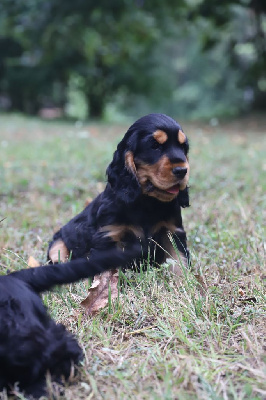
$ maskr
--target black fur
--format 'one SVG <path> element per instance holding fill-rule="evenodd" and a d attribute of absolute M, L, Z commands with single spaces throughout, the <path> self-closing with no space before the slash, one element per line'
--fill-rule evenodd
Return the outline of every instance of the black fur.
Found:
<path fill-rule="evenodd" d="M 41 300 L 39 294 L 44 291 L 49 290 L 54 286 L 68 283 L 97 274 L 109 268 L 124 266 L 135 257 L 140 257 L 141 251 L 139 244 L 122 250 L 113 250 L 109 248 L 105 252 L 91 251 L 90 260 L 82 259 L 63 264 L 44 266 L 22 270 L 0 277 L 0 392 L 5 388 L 8 392 L 12 391 L 12 386 L 18 381 L 20 390 L 25 391 L 26 395 L 31 395 L 37 398 L 46 393 L 46 374 L 48 370 L 54 381 L 61 382 L 61 377 L 69 378 L 72 364 L 77 364 L 83 357 L 82 351 L 73 335 L 67 332 L 63 325 L 55 323 L 48 314 L 46 309 Z"/>
<path fill-rule="evenodd" d="M 62 240 L 74 259 L 87 256 L 95 248 L 105 251 L 106 247 L 107 234 L 105 228 L 107 226 L 132 226 L 144 233 L 140 237 L 132 231 L 125 229 L 125 233 L 121 239 L 113 241 L 109 246 L 116 248 L 122 247 L 126 243 L 133 243 L 140 240 L 144 250 L 150 249 L 156 263 L 161 263 L 165 258 L 165 254 L 159 249 L 167 239 L 167 224 L 171 223 L 176 227 L 172 231 L 177 247 L 184 256 L 188 257 L 186 241 L 186 235 L 183 229 L 181 213 L 181 207 L 189 207 L 189 198 L 187 186 L 174 198 L 169 201 L 162 201 L 158 198 L 150 196 L 148 191 L 152 192 L 156 188 L 147 181 L 147 193 L 144 192 L 137 174 L 125 163 L 126 153 L 131 152 L 137 169 L 141 162 L 152 168 L 157 163 L 165 156 L 172 164 L 183 161 L 187 161 L 187 154 L 189 149 L 187 137 L 184 143 L 179 143 L 177 139 L 181 127 L 174 119 L 162 114 L 150 114 L 138 120 L 130 127 L 122 140 L 118 145 L 111 162 L 107 169 L 108 182 L 104 191 L 81 212 L 58 231 L 54 236 L 48 251 L 48 260 L 50 250 L 56 241 Z M 162 130 L 167 134 L 168 140 L 163 144 L 158 144 L 152 135 L 158 130 Z M 154 228 L 164 222 L 166 226 L 154 234 Z M 154 253 L 155 238 L 159 245 Z"/>

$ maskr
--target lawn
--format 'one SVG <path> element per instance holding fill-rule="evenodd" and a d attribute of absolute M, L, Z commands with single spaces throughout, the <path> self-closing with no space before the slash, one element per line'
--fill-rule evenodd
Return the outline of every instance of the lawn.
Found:
<path fill-rule="evenodd" d="M 266 191 L 266 118 L 254 117 L 218 124 L 214 119 L 211 124 L 180 121 L 191 143 L 190 160 L 191 169 L 190 190 L 191 208 L 182 211 L 192 257 L 192 266 L 179 287 L 175 282 L 166 265 L 156 269 L 150 267 L 146 273 L 128 273 L 122 278 L 119 299 L 94 317 L 85 315 L 80 303 L 86 296 L 90 282 L 86 281 L 60 288 L 43 296 L 45 303 L 56 320 L 65 324 L 77 337 L 85 352 L 85 359 L 71 385 L 67 386 L 64 399 L 84 399 L 168 399 L 254 400 L 266 398 L 265 313 L 265 293 L 262 282 L 266 275 L 264 238 Z M 92 198 L 102 190 L 105 180 L 105 171 L 117 144 L 129 125 L 91 124 L 52 122 L 12 115 L 0 115 L 0 222 L 0 274 L 25 267 L 29 256 L 45 263 L 48 242 L 55 231 L 83 208 L 87 198 Z M 5 394 L 0 395 L 0 399 L 6 399 Z"/>

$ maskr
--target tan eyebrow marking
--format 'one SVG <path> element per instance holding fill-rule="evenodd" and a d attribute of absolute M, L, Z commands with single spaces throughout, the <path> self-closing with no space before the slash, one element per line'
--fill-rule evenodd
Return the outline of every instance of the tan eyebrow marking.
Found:
<path fill-rule="evenodd" d="M 162 144 L 166 142 L 168 138 L 167 134 L 164 131 L 160 130 L 156 130 L 153 134 L 154 139 L 160 144 Z"/>
<path fill-rule="evenodd" d="M 185 143 L 186 139 L 186 137 L 182 130 L 179 130 L 178 133 L 178 140 L 180 144 L 181 144 Z"/>

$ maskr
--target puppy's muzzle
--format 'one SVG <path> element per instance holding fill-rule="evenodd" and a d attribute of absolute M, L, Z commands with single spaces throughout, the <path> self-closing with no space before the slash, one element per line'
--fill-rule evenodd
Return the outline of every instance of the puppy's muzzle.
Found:
<path fill-rule="evenodd" d="M 187 172 L 187 168 L 181 167 L 176 167 L 174 168 L 173 169 L 173 174 L 179 179 L 183 179 L 185 176 Z"/>

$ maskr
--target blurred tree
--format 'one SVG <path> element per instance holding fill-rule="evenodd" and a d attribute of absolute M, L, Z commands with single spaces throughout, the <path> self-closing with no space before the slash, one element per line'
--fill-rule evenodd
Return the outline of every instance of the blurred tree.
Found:
<path fill-rule="evenodd" d="M 163 3 L 156 1 L 156 12 L 150 12 L 151 6 L 140 1 L 131 2 L 124 0 L 101 0 L 98 4 L 91 0 L 67 0 L 63 2 L 59 0 L 2 0 L 0 8 L 0 20 L 3 24 L 1 32 L 5 40 L 12 40 L 23 50 L 13 58 L 6 52 L 1 53 L 2 69 L 0 79 L 0 89 L 11 97 L 12 107 L 22 111 L 33 112 L 43 104 L 51 102 L 63 105 L 66 100 L 66 87 L 72 75 L 82 78 L 74 80 L 82 84 L 78 89 L 84 92 L 86 97 L 90 116 L 100 117 L 106 104 L 118 90 L 133 93 L 150 93 L 161 84 L 159 80 L 154 80 L 152 60 L 152 52 L 170 18 L 168 2 Z M 180 1 L 179 9 L 184 2 Z M 161 85 L 162 93 L 165 88 Z"/>
<path fill-rule="evenodd" d="M 232 66 L 239 71 L 239 84 L 245 89 L 244 98 L 251 103 L 253 109 L 266 109 L 266 2 L 261 0 L 200 0 L 190 11 L 190 16 L 194 22 L 204 17 L 208 23 L 201 38 L 204 52 L 211 49 L 223 42 L 225 46 L 224 53 L 228 56 Z"/>
<path fill-rule="evenodd" d="M 246 103 L 256 108 L 266 108 L 265 11 L 266 5 L 259 0 L 181 0 L 177 2 L 154 0 L 101 0 L 97 3 L 92 0 L 0 0 L 0 93 L 10 99 L 11 109 L 35 114 L 42 106 L 58 106 L 64 108 L 70 92 L 83 95 L 90 117 L 101 117 L 106 104 L 119 101 L 121 107 L 129 104 L 132 99 L 142 110 L 143 98 L 149 98 L 154 110 L 166 104 L 165 110 L 178 106 L 187 113 L 204 114 L 207 108 L 221 114 L 227 109 L 235 112 L 244 108 L 237 86 L 242 86 Z M 218 102 L 214 108 L 214 99 Z"/>

